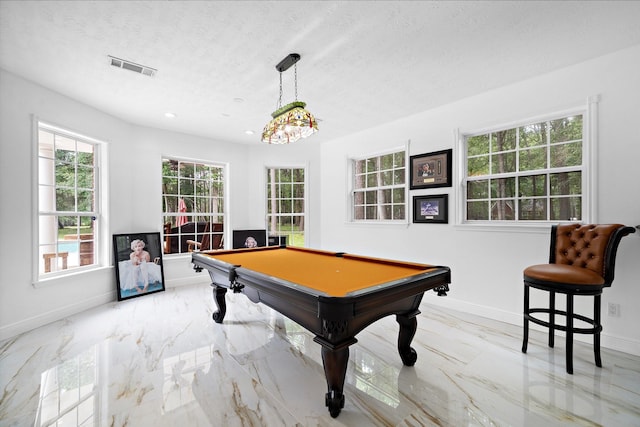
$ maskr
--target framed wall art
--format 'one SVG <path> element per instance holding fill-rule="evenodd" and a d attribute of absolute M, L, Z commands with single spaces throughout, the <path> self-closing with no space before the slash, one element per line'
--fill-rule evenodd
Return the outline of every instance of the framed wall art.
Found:
<path fill-rule="evenodd" d="M 452 149 L 411 156 L 410 157 L 410 172 L 411 176 L 410 189 L 436 188 L 441 187 L 450 187 L 452 184 Z"/>
<path fill-rule="evenodd" d="M 266 246 L 267 239 L 266 238 L 266 229 L 256 229 L 254 230 L 233 230 L 233 249 L 247 248 L 260 247 Z"/>
<path fill-rule="evenodd" d="M 413 223 L 448 223 L 448 194 L 442 194 L 438 195 L 413 196 Z"/>
<path fill-rule="evenodd" d="M 113 239 L 118 301 L 124 300 L 166 290 L 165 289 L 162 259 L 162 240 L 159 232 L 151 232 L 147 233 L 114 234 Z"/>

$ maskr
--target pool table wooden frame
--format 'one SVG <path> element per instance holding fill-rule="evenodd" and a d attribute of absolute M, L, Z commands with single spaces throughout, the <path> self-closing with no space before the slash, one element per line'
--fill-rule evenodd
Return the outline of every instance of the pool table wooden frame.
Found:
<path fill-rule="evenodd" d="M 375 321 L 394 313 L 399 324 L 398 351 L 404 365 L 414 366 L 418 355 L 410 345 L 417 329 L 416 316 L 420 313 L 418 309 L 425 291 L 433 290 L 445 296 L 451 279 L 449 267 L 423 265 L 309 249 L 273 246 L 246 250 L 197 252 L 192 253 L 192 262 L 196 271 L 208 270 L 212 281 L 213 297 L 218 309 L 213 314 L 213 321 L 222 324 L 226 311 L 225 295 L 228 289 L 245 294 L 254 303 L 261 302 L 301 325 L 316 335 L 314 341 L 321 345 L 321 352 L 328 389 L 325 398 L 325 403 L 332 417 L 337 417 L 344 406 L 343 390 L 349 355 L 349 346 L 357 342 L 355 335 Z M 320 256 L 343 257 L 393 267 L 417 266 L 416 274 L 400 279 L 358 290 L 339 297 L 329 295 L 325 292 L 246 268 L 237 263 L 227 263 L 214 257 L 224 258 L 224 254 L 237 253 L 242 251 L 247 252 L 247 256 L 261 255 L 257 251 L 293 251 Z M 313 264 L 307 270 L 313 273 Z M 294 256 L 298 252 L 289 252 Z"/>

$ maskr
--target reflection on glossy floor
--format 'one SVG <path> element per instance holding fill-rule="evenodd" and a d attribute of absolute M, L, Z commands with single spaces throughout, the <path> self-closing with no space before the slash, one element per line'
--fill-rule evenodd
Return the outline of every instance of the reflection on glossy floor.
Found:
<path fill-rule="evenodd" d="M 590 344 L 576 343 L 573 376 L 565 373 L 563 341 L 559 336 L 555 351 L 546 347 L 544 334 L 533 330 L 527 356 L 520 353 L 522 328 L 428 305 L 432 295 L 424 299 L 413 345 L 419 355 L 415 367 L 403 367 L 395 348 L 398 328 L 393 316 L 382 319 L 363 331 L 351 349 L 345 389 L 346 404 L 338 418 L 332 419 L 324 405 L 325 382 L 319 347 L 307 331 L 263 305 L 255 305 L 242 295 L 227 294 L 228 310 L 224 325 L 215 324 L 211 319 L 213 304 L 209 285 L 183 287 L 94 309 L 0 343 L 0 426 L 34 426 L 57 425 L 158 427 L 167 426 L 456 426 L 640 426 L 640 357 L 603 349 L 603 369 L 594 367 Z"/>

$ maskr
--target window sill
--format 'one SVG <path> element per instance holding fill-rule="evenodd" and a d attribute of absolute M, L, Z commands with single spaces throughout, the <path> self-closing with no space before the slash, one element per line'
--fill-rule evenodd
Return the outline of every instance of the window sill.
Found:
<path fill-rule="evenodd" d="M 397 227 L 401 227 L 405 228 L 409 226 L 409 221 L 371 221 L 346 221 L 344 225 L 350 226 L 361 227 L 376 226 L 374 227 L 386 226 Z"/>
<path fill-rule="evenodd" d="M 192 252 L 178 252 L 174 253 L 163 253 L 163 255 L 162 255 L 164 259 L 173 259 L 188 256 L 186 255 L 191 255 Z"/>
<path fill-rule="evenodd" d="M 33 287 L 37 289 L 43 288 L 56 285 L 65 280 L 75 277 L 113 269 L 113 266 L 100 266 L 96 267 L 84 268 L 62 273 L 51 277 L 39 278 L 32 283 Z"/>
<path fill-rule="evenodd" d="M 549 233 L 552 225 L 560 223 L 562 221 L 554 221 L 556 222 L 534 223 L 527 222 L 511 223 L 513 224 L 505 223 L 479 222 L 456 224 L 455 227 L 458 230 L 469 231 L 492 232 L 526 233 L 535 233 L 533 234 Z"/>

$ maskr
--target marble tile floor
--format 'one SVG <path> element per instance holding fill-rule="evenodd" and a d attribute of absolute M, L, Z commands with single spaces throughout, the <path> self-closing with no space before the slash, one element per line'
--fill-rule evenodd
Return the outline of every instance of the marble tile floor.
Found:
<path fill-rule="evenodd" d="M 546 334 L 532 330 L 528 355 L 521 354 L 521 327 L 433 306 L 429 295 L 423 301 L 413 345 L 419 355 L 415 367 L 403 367 L 395 347 L 398 329 L 394 316 L 379 320 L 358 335 L 358 342 L 350 348 L 350 358 L 345 387 L 346 404 L 339 417 L 332 419 L 324 405 L 325 381 L 319 347 L 311 333 L 263 305 L 251 303 L 243 294 L 227 294 L 228 309 L 224 324 L 215 324 L 210 317 L 214 306 L 209 285 L 193 285 L 99 307 L 0 342 L 0 426 L 113 426 L 117 427 L 294 426 L 640 426 L 640 357 L 603 349 L 603 369 L 594 367 L 591 344 L 577 342 L 575 346 L 574 375 L 565 374 L 564 340 L 558 336 L 555 350 L 546 347 Z"/>

